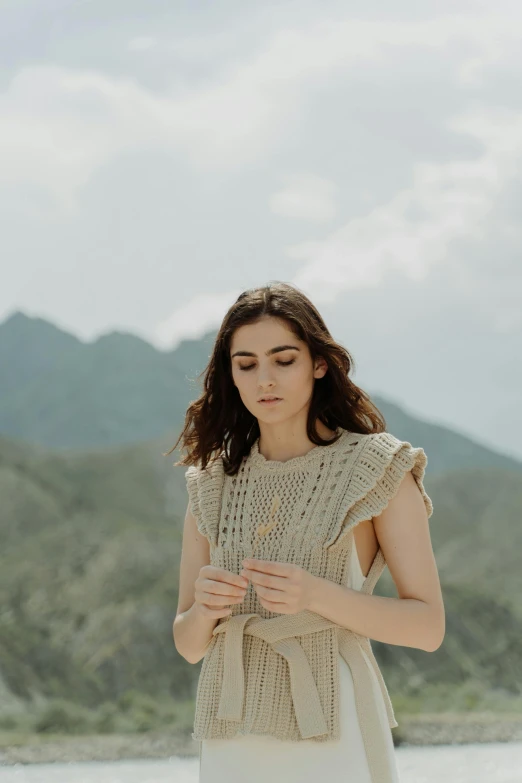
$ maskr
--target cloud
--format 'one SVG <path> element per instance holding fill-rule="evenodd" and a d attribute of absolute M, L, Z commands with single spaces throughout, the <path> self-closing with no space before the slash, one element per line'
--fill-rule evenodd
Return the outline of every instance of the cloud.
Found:
<path fill-rule="evenodd" d="M 237 290 L 211 294 L 201 294 L 193 297 L 179 308 L 170 316 L 158 324 L 155 333 L 155 344 L 157 348 L 172 349 L 184 338 L 200 338 L 209 330 L 216 328 L 216 324 L 221 322 L 224 314 L 233 303 L 242 290 Z"/>
<path fill-rule="evenodd" d="M 57 23 L 45 2 L 17 12 L 7 36 L 0 104 L 0 169 L 1 229 L 8 262 L 1 292 L 3 305 L 42 314 L 88 337 L 110 327 L 134 330 L 167 350 L 186 336 L 198 337 L 217 326 L 240 290 L 275 278 L 293 281 L 323 307 L 328 322 L 351 348 L 372 387 L 409 404 L 417 412 L 481 434 L 520 453 L 519 356 L 522 331 L 520 300 L 522 232 L 518 211 L 522 198 L 520 96 L 522 8 L 513 2 L 442 4 L 432 9 L 409 0 L 396 5 L 329 2 L 323 5 L 290 3 L 212 9 L 204 20 L 190 7 L 137 17 L 95 4 L 52 3 L 68 7 Z M 456 5 L 470 12 L 453 14 Z"/>
<path fill-rule="evenodd" d="M 128 45 L 128 49 L 131 51 L 147 51 L 156 46 L 157 42 L 155 38 L 148 36 L 139 36 L 129 40 Z"/>
<path fill-rule="evenodd" d="M 412 185 L 399 191 L 388 201 L 361 217 L 355 217 L 323 239 L 298 243 L 287 249 L 287 256 L 304 264 L 292 281 L 297 285 L 313 291 L 316 298 L 324 302 L 332 302 L 348 290 L 369 286 L 380 286 L 386 274 L 393 271 L 417 281 L 425 279 L 433 266 L 445 262 L 453 241 L 461 239 L 478 240 L 484 237 L 488 218 L 499 195 L 516 170 L 522 170 L 522 112 L 497 109 L 483 109 L 469 112 L 451 120 L 449 124 L 454 132 L 468 134 L 484 144 L 484 153 L 474 160 L 449 162 L 444 164 L 420 163 L 415 166 Z M 520 316 L 520 308 L 511 312 L 498 313 L 498 329 L 514 323 Z M 453 285 L 459 285 L 459 274 L 455 267 L 452 274 Z M 463 287 L 469 282 L 467 273 L 460 283 Z"/>
<path fill-rule="evenodd" d="M 132 80 L 112 77 L 93 70 L 76 70 L 50 65 L 26 66 L 18 72 L 0 98 L 0 183 L 31 182 L 46 190 L 63 208 L 74 209 L 77 194 L 99 168 L 115 156 L 153 147 L 180 154 L 198 170 L 234 171 L 247 164 L 258 165 L 287 134 L 296 133 L 300 109 L 305 99 L 335 76 L 370 63 L 382 65 L 407 47 L 444 50 L 444 56 L 454 62 L 455 80 L 475 88 L 482 68 L 519 43 L 522 16 L 496 14 L 447 16 L 425 21 L 399 22 L 327 17 L 299 29 L 280 29 L 267 42 L 265 47 L 239 63 L 234 61 L 219 68 L 213 81 L 192 88 L 176 82 L 174 87 L 160 95 Z M 150 36 L 131 38 L 130 47 L 137 51 L 152 47 L 156 41 Z"/>
<path fill-rule="evenodd" d="M 310 174 L 300 174 L 288 179 L 287 185 L 271 196 L 269 202 L 270 210 L 275 214 L 286 217 L 303 219 L 320 223 L 330 221 L 337 213 L 335 198 L 337 187 L 332 181 Z"/>

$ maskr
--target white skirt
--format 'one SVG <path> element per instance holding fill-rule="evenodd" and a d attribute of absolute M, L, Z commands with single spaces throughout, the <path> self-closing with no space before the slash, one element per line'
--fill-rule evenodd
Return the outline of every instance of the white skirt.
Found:
<path fill-rule="evenodd" d="M 349 665 L 339 654 L 340 716 L 341 739 L 337 741 L 318 742 L 311 739 L 293 742 L 262 735 L 238 735 L 230 739 L 207 739 L 201 741 L 199 783 L 234 783 L 246 780 L 250 783 L 266 783 L 270 781 L 283 781 L 287 783 L 317 783 L 322 780 L 334 783 L 353 781 L 357 783 L 372 783 L 355 703 L 353 679 Z M 364 657 L 371 672 L 375 698 L 377 702 L 393 775 L 392 783 L 400 783 L 396 763 L 393 740 L 384 702 L 374 670 L 363 650 Z M 365 578 L 361 570 L 354 542 L 352 549 L 351 586 L 359 590 Z"/>

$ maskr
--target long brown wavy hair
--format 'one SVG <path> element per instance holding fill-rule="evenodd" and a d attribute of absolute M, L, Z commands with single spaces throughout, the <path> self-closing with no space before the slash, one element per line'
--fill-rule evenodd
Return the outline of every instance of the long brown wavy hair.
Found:
<path fill-rule="evenodd" d="M 228 475 L 236 475 L 243 460 L 260 434 L 258 420 L 245 406 L 232 379 L 230 349 L 233 333 L 242 325 L 254 323 L 264 316 L 271 316 L 284 320 L 296 337 L 307 344 L 313 363 L 317 357 L 324 357 L 329 367 L 323 378 L 316 379 L 307 418 L 307 437 L 316 445 L 328 445 L 333 440 L 323 440 L 316 430 L 317 419 L 334 431 L 338 427 L 357 433 L 378 433 L 386 430 L 386 421 L 367 394 L 349 378 L 349 373 L 356 367 L 354 361 L 347 349 L 334 340 L 316 307 L 298 288 L 285 282 L 271 281 L 267 285 L 243 291 L 226 313 L 218 332 L 208 364 L 198 377 L 204 376 L 204 388 L 200 397 L 191 402 L 186 412 L 184 427 L 174 446 L 164 456 L 171 454 L 182 439 L 182 448 L 188 451 L 187 455 L 173 465 L 198 465 L 204 470 L 212 459 L 222 456 L 224 472 Z"/>

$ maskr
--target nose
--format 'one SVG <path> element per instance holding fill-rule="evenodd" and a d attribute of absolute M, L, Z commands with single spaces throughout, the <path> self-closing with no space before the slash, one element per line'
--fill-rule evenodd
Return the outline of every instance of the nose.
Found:
<path fill-rule="evenodd" d="M 274 386 L 274 382 L 268 377 L 263 380 L 260 376 L 258 379 L 258 394 L 268 393 L 267 394 L 273 393 Z"/>

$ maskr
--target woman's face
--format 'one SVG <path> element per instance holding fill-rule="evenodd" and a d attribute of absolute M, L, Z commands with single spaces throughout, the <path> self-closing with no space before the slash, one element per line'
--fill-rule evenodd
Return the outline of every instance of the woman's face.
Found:
<path fill-rule="evenodd" d="M 306 415 L 312 395 L 315 378 L 323 377 L 328 369 L 325 359 L 317 359 L 314 367 L 307 344 L 296 337 L 284 321 L 272 316 L 264 316 L 257 322 L 239 327 L 234 333 L 231 341 L 230 352 L 232 377 L 245 406 L 256 418 L 269 423 L 280 422 L 294 416 L 303 410 Z M 281 399 L 277 404 L 263 405 L 258 400 L 265 395 L 273 395 Z"/>

